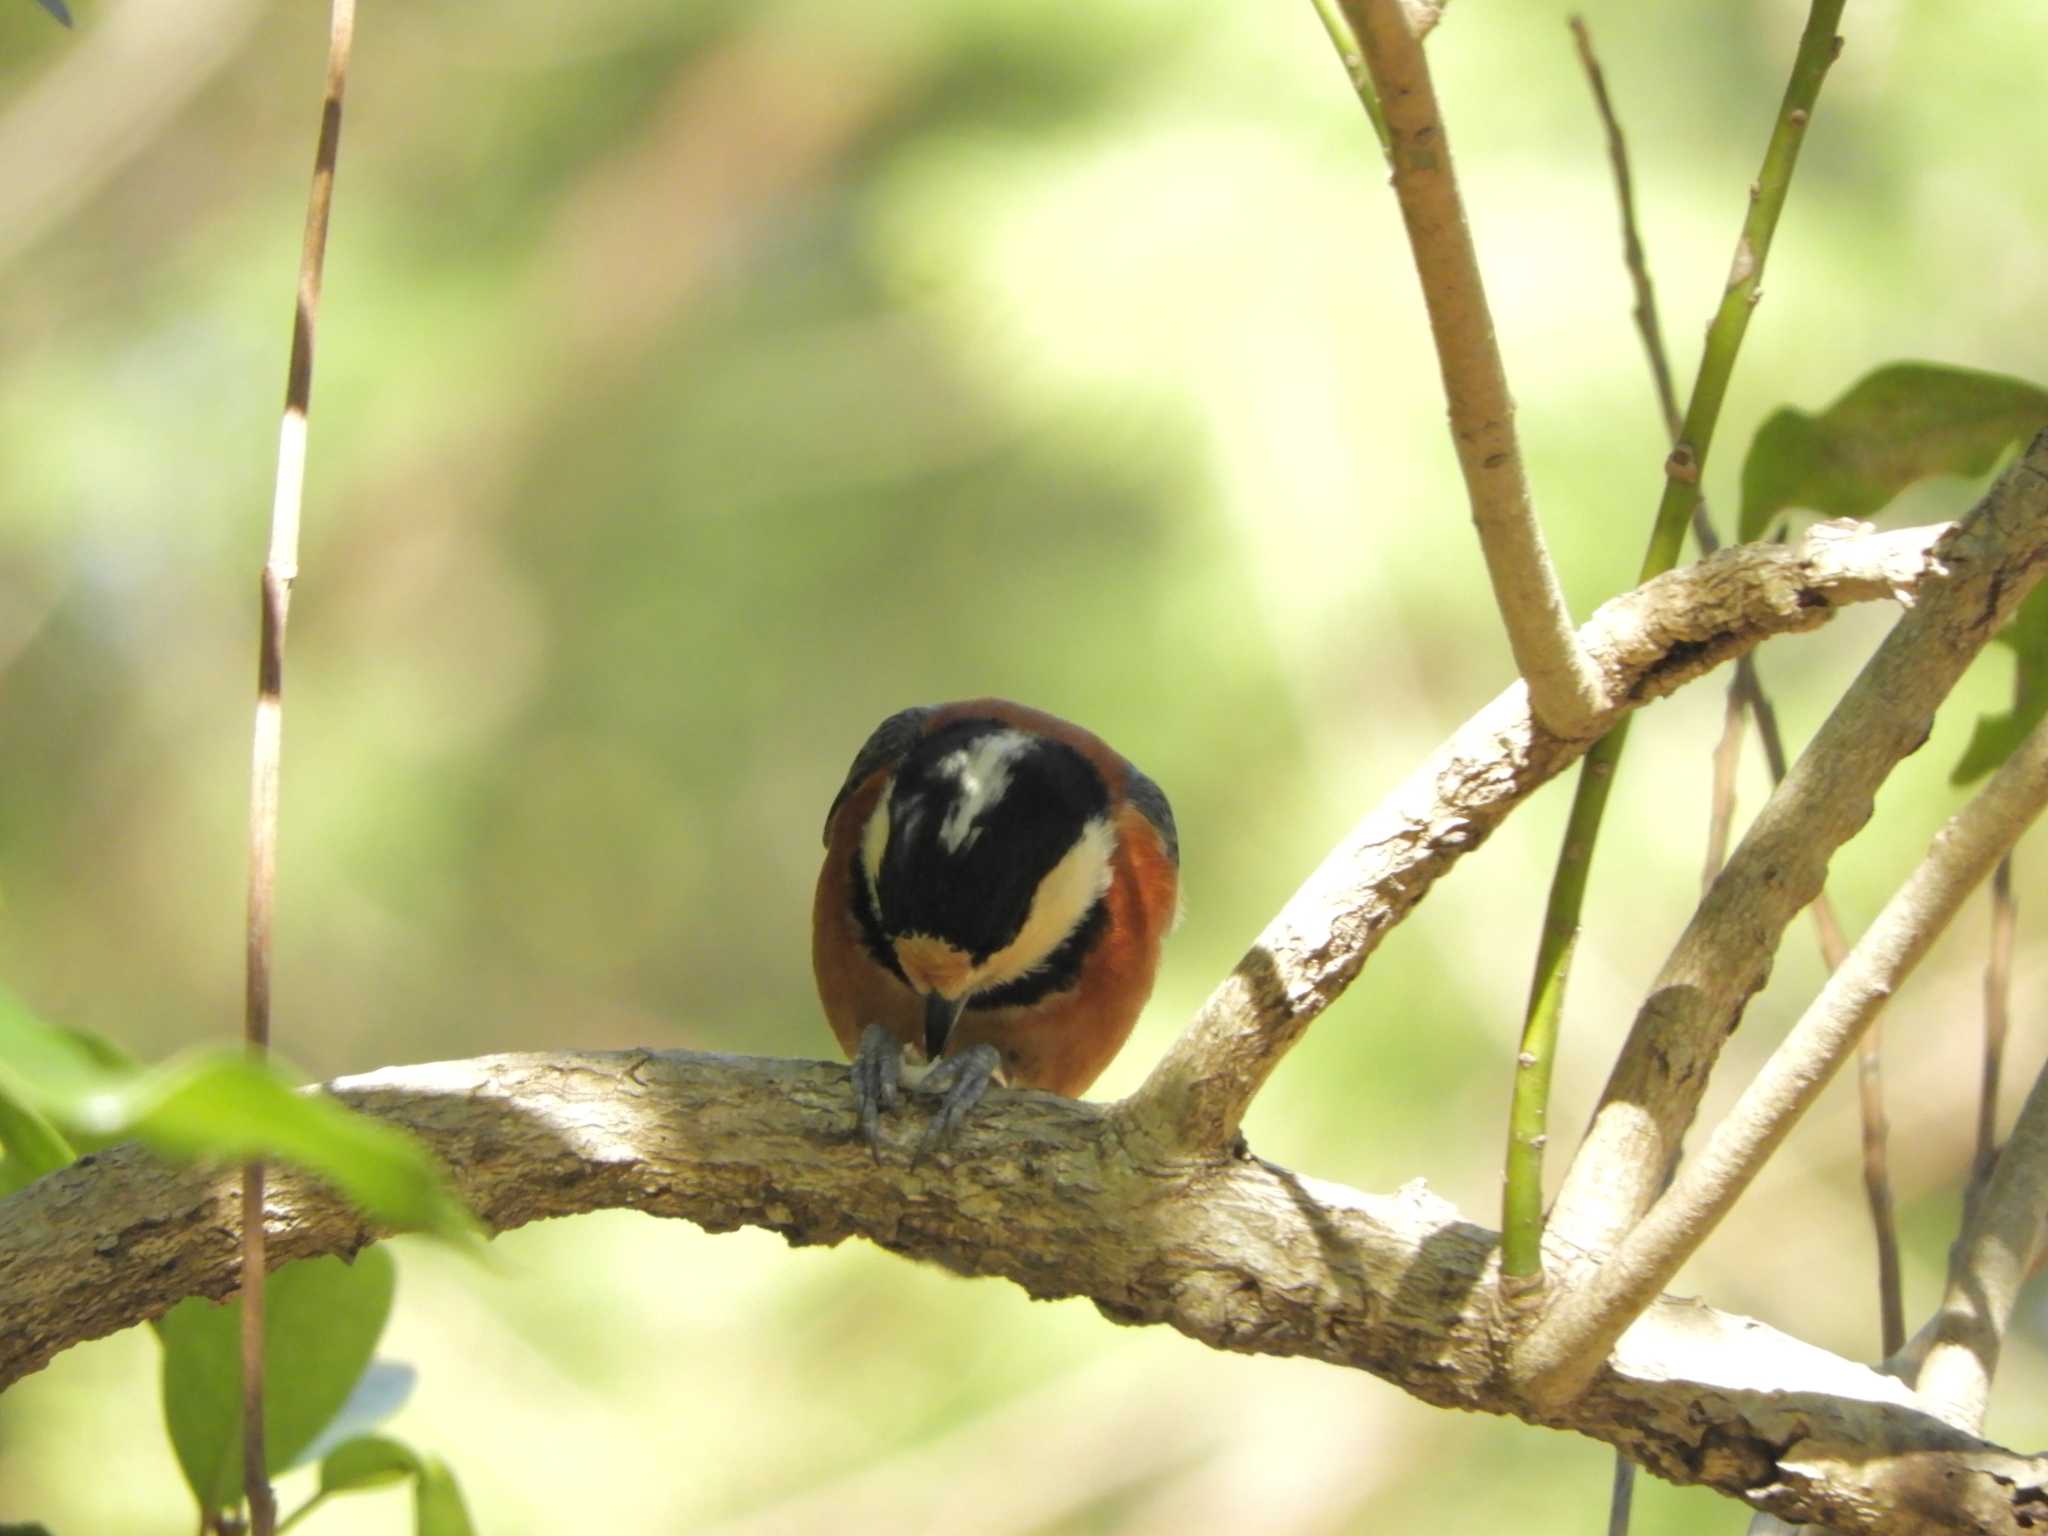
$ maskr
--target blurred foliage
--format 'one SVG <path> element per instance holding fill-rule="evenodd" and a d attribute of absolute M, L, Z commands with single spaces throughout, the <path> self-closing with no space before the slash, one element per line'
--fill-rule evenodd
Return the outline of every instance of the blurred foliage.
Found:
<path fill-rule="evenodd" d="M 266 1465 L 273 1474 L 294 1463 L 336 1416 L 361 1379 L 390 1315 L 397 1270 L 389 1250 L 374 1245 L 350 1262 L 329 1256 L 279 1267 L 264 1299 L 265 1354 L 278 1365 L 267 1385 L 263 1412 Z M 240 1356 L 241 1302 L 237 1297 L 222 1304 L 194 1296 L 171 1308 L 157 1327 L 164 1346 L 162 1393 L 166 1424 L 185 1480 L 203 1513 L 235 1508 L 242 1503 L 244 1484 Z"/>
<path fill-rule="evenodd" d="M 823 809 L 865 731 L 904 703 L 1002 692 L 1097 727 L 1168 788 L 1183 830 L 1189 908 L 1153 1009 L 1099 1093 L 1124 1092 L 1328 844 L 1509 675 L 1451 456 L 1434 362 L 1377 148 L 1312 9 L 1187 0 L 545 4 L 422 2 L 361 15 L 314 391 L 307 535 L 287 667 L 277 1037 L 317 1074 L 499 1049 L 647 1045 L 827 1055 L 803 955 Z M 65 33 L 30 5 L 0 8 L 0 970 L 39 1013 L 100 1030 L 150 1060 L 236 1029 L 257 589 L 325 24 L 320 9 L 246 0 L 99 0 Z M 608 1216 L 508 1235 L 488 1272 L 415 1244 L 387 1346 L 422 1368 L 395 1430 L 463 1467 L 478 1529 L 1030 1531 L 1584 1529 L 1605 1502 L 1606 1452 L 1525 1426 L 1441 1415 L 1362 1375 L 1212 1351 L 854 1248 L 793 1254 L 772 1238 Z M 1885 357 L 2034 375 L 2048 300 L 2048 153 L 2032 128 L 2048 11 L 1859 5 L 1812 128 L 1722 429 L 1739 443 L 1780 403 L 1829 398 Z M 1558 6 L 1462 2 L 1431 41 L 1548 533 L 1579 613 L 1628 582 L 1662 479 L 1658 416 L 1629 319 L 1604 151 Z M 1507 826 L 1396 935 L 1260 1098 L 1247 1130 L 1263 1155 L 1373 1188 L 1421 1175 L 1477 1215 L 1493 1207 L 1513 1036 L 1564 796 L 1552 790 Z M 1588 12 L 1633 149 L 1647 241 L 1682 378 L 1720 284 L 1803 12 L 1784 0 Z M 1554 1123 L 1582 1119 L 1639 992 L 1693 903 L 1719 694 L 1708 684 L 1643 719 L 1587 914 Z M 178 1473 L 135 1380 L 137 1332 L 72 1351 L 0 1399 L 0 1517 L 106 1532 L 186 1529 Z M 1853 1355 L 1876 1347 L 1850 1094 L 1832 1095 L 1680 1284 Z M 1968 1161 L 1976 939 L 1965 924 L 1895 1004 L 1888 1040 L 1911 1307 L 1930 1302 Z M 1834 873 L 1852 927 L 1872 913 L 1960 796 L 1946 780 L 1974 717 L 2011 700 L 2006 657 L 1974 674 Z M 1794 741 L 1811 730 L 1889 620 L 1873 609 L 1762 657 Z M 1711 1117 L 1815 985 L 1820 963 L 1796 933 L 1732 1045 Z M 1707 1494 L 1645 1485 L 1640 1530 L 1730 1531 L 1741 1513 Z M 2040 1442 L 2037 1347 L 2017 1342 L 1990 1430 Z M 413 1512 L 392 1492 L 356 1499 L 352 1530 L 407 1530 Z M 1949 481 L 1908 491 L 1902 520 L 1953 516 L 1970 493 Z M 1710 501 L 1736 506 L 1733 454 L 1709 471 Z M 2022 1005 L 2015 1067 L 2048 1042 Z M 2021 856 L 2022 912 L 2045 894 Z"/>
<path fill-rule="evenodd" d="M 64 1029 L 35 1019 L 0 991 L 0 1193 L 8 1193 L 72 1161 L 78 1153 L 133 1139 L 164 1156 L 185 1161 L 233 1162 L 270 1154 L 323 1179 L 380 1223 L 459 1239 L 474 1234 L 474 1222 L 448 1186 L 432 1154 L 409 1134 L 343 1106 L 325 1094 L 301 1093 L 277 1064 L 251 1060 L 240 1045 L 187 1051 L 158 1066 L 144 1067 L 89 1031 Z"/>
<path fill-rule="evenodd" d="M 1996 640 L 2014 653 L 2013 707 L 1981 717 L 1951 776 L 1957 784 L 1970 784 L 2004 762 L 2048 712 L 2048 596 L 2037 586 Z"/>
<path fill-rule="evenodd" d="M 2048 424 L 2048 389 L 2021 379 L 1923 363 L 1890 363 L 1864 376 L 1823 412 L 1813 415 L 1787 405 L 1761 425 L 1743 461 L 1740 537 L 1762 539 L 1780 511 L 1796 507 L 1830 517 L 1867 518 L 1883 509 L 1907 486 L 1931 476 L 1978 477 Z"/>
<path fill-rule="evenodd" d="M 279 1531 L 295 1527 L 335 1496 L 410 1482 L 414 1493 L 413 1536 L 471 1536 L 468 1512 L 457 1481 L 446 1463 L 387 1436 L 368 1433 L 401 1409 L 417 1382 L 417 1373 L 404 1363 L 371 1359 L 391 1312 L 397 1273 L 389 1248 L 374 1245 L 347 1261 L 331 1256 L 287 1263 L 274 1272 L 265 1300 L 265 1351 L 271 1362 L 264 1405 L 266 1465 L 272 1473 L 317 1463 L 317 1485 L 279 1524 Z M 243 1511 L 244 1481 L 240 1354 L 241 1298 L 218 1304 L 196 1296 L 179 1303 L 155 1325 L 163 1346 L 161 1388 L 165 1425 L 180 1469 L 201 1511 L 203 1529 L 229 1525 Z"/>

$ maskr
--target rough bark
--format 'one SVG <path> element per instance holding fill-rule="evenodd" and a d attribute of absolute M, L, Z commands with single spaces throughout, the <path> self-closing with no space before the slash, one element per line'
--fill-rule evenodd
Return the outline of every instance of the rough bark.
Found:
<path fill-rule="evenodd" d="M 1375 1197 L 1297 1175 L 1244 1153 L 1235 1136 L 1243 1110 L 1279 1059 L 1432 884 L 1534 790 L 1585 750 L 1535 726 L 1519 686 L 1486 708 L 1358 827 L 1283 911 L 1132 1101 L 1106 1108 L 1030 1093 L 995 1093 L 944 1160 L 910 1167 L 923 1115 L 897 1116 L 882 1168 L 853 1139 L 845 1069 L 818 1064 L 647 1052 L 512 1056 L 391 1070 L 330 1085 L 336 1098 L 416 1131 L 450 1167 L 456 1187 L 491 1231 L 606 1207 L 682 1217 L 713 1231 L 758 1224 L 805 1244 L 859 1236 L 966 1274 L 1005 1276 L 1035 1296 L 1087 1296 L 1114 1321 L 1167 1324 L 1215 1348 L 1304 1356 L 1369 1371 L 1436 1405 L 1502 1413 L 1600 1438 L 1669 1479 L 1703 1483 L 1781 1514 L 1850 1531 L 2015 1531 L 2048 1508 L 2048 1465 L 1989 1446 L 1930 1414 L 1902 1383 L 1748 1322 L 1687 1302 L 1660 1300 L 1626 1333 L 1585 1392 L 1567 1404 L 1539 1405 L 1507 1368 L 1523 1318 L 1495 1301 L 1495 1237 L 1419 1187 Z M 84 1160 L 0 1203 L 0 1387 L 74 1344 L 158 1315 L 185 1295 L 225 1296 L 237 1283 L 239 1211 L 231 1174 L 167 1168 L 133 1147 Z M 1732 549 L 1606 604 L 1580 633 L 1622 715 L 1775 634 L 1815 628 L 1839 605 L 1893 595 L 1909 602 L 1950 583 L 1945 556 L 1984 519 L 1982 510 L 1960 525 L 1879 535 L 1855 526 L 1818 528 L 1798 547 Z M 379 1235 L 326 1190 L 284 1173 L 269 1195 L 269 1262 L 356 1250 Z"/>
<path fill-rule="evenodd" d="M 1493 1302 L 1494 1236 L 1419 1186 L 1373 1196 L 1301 1176 L 1247 1154 L 1156 1163 L 1126 1133 L 1124 1108 L 997 1090 L 944 1161 L 909 1167 L 923 1109 L 891 1123 L 889 1156 L 879 1168 L 853 1136 L 847 1070 L 837 1065 L 679 1053 L 521 1054 L 387 1070 L 330 1085 L 336 1098 L 422 1135 L 491 1230 L 608 1207 L 688 1219 L 711 1231 L 761 1225 L 803 1245 L 861 1237 L 966 1274 L 1005 1276 L 1036 1297 L 1087 1296 L 1115 1322 L 1168 1325 L 1214 1348 L 1313 1358 L 1370 1372 L 1435 1405 L 1519 1416 L 1610 1442 L 1668 1479 L 1706 1484 L 1785 1516 L 1851 1531 L 2014 1532 L 2048 1512 L 2048 1460 L 2016 1456 L 1952 1428 L 1918 1405 L 1904 1384 L 1743 1319 L 1675 1298 L 1658 1302 L 1630 1332 L 1586 1395 L 1559 1412 L 1539 1412 L 1515 1389 L 1505 1367 L 1511 1322 Z M 158 1315 L 186 1294 L 222 1296 L 235 1286 L 237 1206 L 233 1172 L 168 1168 L 132 1146 L 91 1158 L 0 1203 L 0 1385 L 14 1380 L 66 1346 Z M 281 1171 L 270 1192 L 271 1261 L 355 1251 L 378 1235 L 329 1192 Z"/>
<path fill-rule="evenodd" d="M 1519 682 L 1475 715 L 1355 828 L 1300 888 L 1209 1000 L 1139 1093 L 1141 1120 L 1149 1135 L 1193 1151 L 1226 1147 L 1260 1086 L 1317 1016 L 1346 988 L 1383 937 L 1457 860 L 1477 847 L 1527 797 L 1585 753 L 1588 740 L 1558 736 L 1535 723 Z M 1742 545 L 1662 576 L 1600 607 L 1580 633 L 1613 705 L 1595 720 L 1596 733 L 1773 635 L 1817 628 L 1841 605 L 1893 596 L 1909 600 L 1924 581 L 1945 574 L 1935 549 L 1967 523 L 1872 534 L 1861 524 L 1818 525 L 1796 546 Z"/>

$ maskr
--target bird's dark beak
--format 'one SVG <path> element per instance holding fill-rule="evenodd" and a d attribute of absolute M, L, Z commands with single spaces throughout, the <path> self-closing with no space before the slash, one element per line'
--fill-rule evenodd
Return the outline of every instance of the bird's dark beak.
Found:
<path fill-rule="evenodd" d="M 940 1059 L 948 1039 L 964 1006 L 965 996 L 950 1000 L 935 992 L 925 994 L 924 1042 L 927 1061 L 935 1063 Z"/>

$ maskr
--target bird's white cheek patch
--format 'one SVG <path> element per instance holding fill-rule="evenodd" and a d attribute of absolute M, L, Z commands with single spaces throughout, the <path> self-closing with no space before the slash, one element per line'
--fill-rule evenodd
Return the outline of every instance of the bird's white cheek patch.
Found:
<path fill-rule="evenodd" d="M 894 788 L 893 779 L 886 792 L 880 796 L 863 829 L 860 852 L 862 870 L 867 884 L 870 903 L 879 911 L 879 876 L 889 837 L 890 803 Z"/>
<path fill-rule="evenodd" d="M 1076 928 L 1106 892 L 1111 880 L 1115 838 L 1109 821 L 1099 817 L 1087 823 L 1075 845 L 1041 881 L 1024 924 L 1016 939 L 989 959 L 972 980 L 973 990 L 986 990 L 1027 974 L 1042 965 Z"/>

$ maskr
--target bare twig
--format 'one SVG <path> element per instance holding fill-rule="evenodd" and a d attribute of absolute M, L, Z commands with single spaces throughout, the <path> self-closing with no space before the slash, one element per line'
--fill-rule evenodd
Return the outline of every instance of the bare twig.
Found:
<path fill-rule="evenodd" d="M 1159 1143 L 1163 1155 L 1228 1147 L 1247 1106 L 1286 1051 L 1352 980 L 1383 936 L 1457 859 L 1480 843 L 1515 806 L 1587 749 L 1584 741 L 1557 738 L 1531 721 L 1525 688 L 1518 682 L 1473 718 L 1358 826 L 1291 899 L 1162 1060 L 1131 1104 L 1132 1129 Z M 1930 528 L 1875 535 L 1820 524 L 1800 546 L 1745 545 L 1661 578 L 1602 606 L 1582 632 L 1582 642 L 1603 670 L 1614 707 L 1599 723 L 1604 726 L 1773 634 L 1800 631 L 1822 623 L 1832 605 L 1910 592 L 1930 580 L 1955 532 Z"/>
<path fill-rule="evenodd" d="M 1738 244 L 1738 256 L 1706 341 L 1684 423 L 1666 461 L 1666 482 L 1639 577 L 1646 581 L 1676 564 L 1687 520 L 1696 516 L 1700 501 L 1699 482 L 1752 306 L 1759 296 L 1762 265 L 1784 203 L 1809 114 L 1838 43 L 1832 30 L 1844 0 L 1815 0 Z M 1540 1142 L 1532 1133 L 1538 1095 L 1524 1089 L 1519 1077 L 1546 1078 L 1560 1028 L 1568 957 L 1579 927 L 1606 804 L 1625 748 L 1629 721 L 1625 720 L 1586 753 L 1549 890 L 1522 1038 L 1503 1203 L 1503 1293 L 1520 1297 L 1541 1289 L 1543 1225 Z"/>
<path fill-rule="evenodd" d="M 1561 1293 L 1529 1342 L 1531 1349 L 1559 1362 L 1548 1376 L 1529 1382 L 1537 1399 L 1569 1396 L 1593 1376 L 1612 1345 L 1705 1239 L 1854 1048 L 1858 1038 L 1997 861 L 2048 803 L 2048 725 L 2043 725 L 1944 828 L 1929 853 L 1883 910 L 1701 1151 L 1686 1162 L 1666 1191 L 1608 1259 Z M 2048 1197 L 2048 1168 L 2037 1172 L 2040 1194 Z M 2048 1138 L 2048 1105 L 2042 1106 L 2042 1135 Z"/>
<path fill-rule="evenodd" d="M 1005 1277 L 1036 1296 L 1083 1295 L 1118 1322 L 1170 1326 L 1211 1347 L 1316 1360 L 1375 1373 L 1437 1406 L 1525 1415 L 1620 1446 L 1648 1470 L 1847 1531 L 1920 1536 L 2019 1536 L 2048 1483 L 2048 1460 L 2003 1452 L 1928 1415 L 1903 1382 L 1791 1339 L 1762 1324 L 1682 1300 L 1661 1301 L 1625 1339 L 1617 1363 L 1584 1398 L 1553 1415 L 1534 1413 L 1498 1365 L 1508 1332 L 1486 1284 L 1496 1237 L 1423 1189 L 1372 1195 L 1294 1173 L 1254 1157 L 1156 1163 L 1134 1155 L 1109 1107 L 996 1089 L 947 1157 L 908 1166 L 928 1100 L 916 1095 L 880 1169 L 849 1131 L 853 1118 L 845 1066 L 685 1053 L 591 1052 L 510 1056 L 391 1069 L 331 1085 L 338 1100 L 416 1132 L 449 1170 L 458 1194 L 492 1230 L 594 1209 L 629 1208 L 722 1231 L 749 1224 L 809 1245 L 859 1236 L 965 1274 Z M 230 1292 L 236 1272 L 214 1233 L 236 1222 L 232 1183 L 204 1169 L 169 1169 L 130 1146 L 46 1178 L 0 1204 L 1 1385 L 65 1345 L 158 1314 L 183 1295 Z M 352 1251 L 374 1236 L 355 1210 L 310 1180 L 278 1170 L 272 1261 Z"/>
<path fill-rule="evenodd" d="M 1626 1536 L 1630 1528 L 1635 1480 L 1635 1464 L 1618 1451 L 1616 1455 L 1610 1494 L 1610 1509 L 1608 1525 L 1609 1536 Z"/>
<path fill-rule="evenodd" d="M 1591 736 L 1590 722 L 1604 708 L 1600 677 L 1579 644 L 1534 511 L 1513 421 L 1512 404 L 1476 257 L 1420 38 L 1401 0 L 1342 0 L 1342 7 L 1363 54 L 1385 119 L 1394 182 L 1427 308 L 1449 409 L 1451 428 L 1479 538 L 1517 667 L 1527 682 L 1534 716 L 1559 736 Z"/>
<path fill-rule="evenodd" d="M 1637 228 L 1631 170 L 1625 140 L 1583 17 L 1573 15 L 1568 21 L 1605 130 L 1616 187 L 1622 230 L 1625 263 L 1635 295 L 1634 318 L 1646 352 L 1670 437 L 1675 441 L 1681 433 L 1680 413 L 1656 308 L 1653 285 Z M 1703 553 L 1712 553 L 1712 548 L 1702 544 Z"/>
<path fill-rule="evenodd" d="M 253 746 L 246 953 L 245 1039 L 252 1054 L 265 1054 L 270 1040 L 281 751 L 283 659 L 291 593 L 297 569 L 315 335 L 348 63 L 353 38 L 354 0 L 333 0 L 329 49 L 320 126 L 302 250 L 268 555 L 262 572 L 259 683 Z M 244 1473 L 253 1536 L 272 1536 L 276 1523 L 275 1499 L 268 1480 L 264 1439 L 264 1384 L 265 1168 L 259 1160 L 244 1166 L 242 1190 L 242 1362 Z"/>
<path fill-rule="evenodd" d="M 2048 431 L 1987 492 L 1963 531 L 1936 551 L 1951 575 L 1925 586 L 1764 807 L 1652 985 L 1553 1209 L 1552 1226 L 1573 1245 L 1590 1251 L 1611 1248 L 1648 1207 L 1662 1184 L 1721 1046 L 1765 977 L 1784 927 L 1819 893 L 1832 852 L 1869 818 L 1876 790 L 1899 760 L 1922 744 L 1941 699 L 2039 576 L 2048 555 Z M 1550 1375 L 1568 1364 L 1539 1349 L 1522 1363 L 1533 1374 Z"/>
<path fill-rule="evenodd" d="M 1943 1307 L 1930 1324 L 1931 1337 L 1915 1384 L 1923 1397 L 1947 1422 L 1974 1433 L 1981 1428 L 2004 1337 L 2023 1284 L 2048 1243 L 2048 1068 L 2043 1068 L 1954 1249 Z"/>
<path fill-rule="evenodd" d="M 1736 807 L 1736 779 L 1748 715 L 1738 683 L 1732 680 L 1725 701 L 1722 735 L 1712 756 L 1712 781 L 1709 829 L 1701 882 L 1702 893 L 1709 889 L 1725 863 L 1731 838 Z"/>
<path fill-rule="evenodd" d="M 1894 1205 L 1888 1170 L 1888 1118 L 1884 1104 L 1882 1070 L 1882 1021 L 1874 1021 L 1858 1047 L 1858 1077 L 1863 1181 L 1877 1252 L 1880 1312 L 1880 1342 L 1883 1358 L 1892 1357 L 1905 1342 L 1903 1287 Z"/>
<path fill-rule="evenodd" d="M 1719 309 L 1710 327 L 1678 442 L 1667 461 L 1667 478 L 1644 568 L 1647 575 L 1673 565 L 1695 503 L 1723 402 L 1750 317 L 1762 296 L 1761 279 L 1805 133 L 1824 78 L 1841 46 L 1835 31 L 1846 0 L 1814 0 L 1759 175 L 1750 192 L 1751 206 L 1740 235 Z"/>
<path fill-rule="evenodd" d="M 2013 892 L 2010 853 L 1996 870 L 1992 886 L 1991 939 L 1984 977 L 1984 1029 L 1983 1058 L 1972 1188 L 1983 1186 L 1998 1156 L 1996 1126 L 2004 1050 L 2009 1028 L 2009 1002 L 2017 916 L 2016 899 Z"/>
<path fill-rule="evenodd" d="M 1605 134 L 1615 185 L 1623 245 L 1623 258 L 1634 295 L 1632 314 L 1645 353 L 1669 443 L 1675 444 L 1682 436 L 1683 424 L 1655 300 L 1654 289 L 1636 218 L 1631 165 L 1625 137 L 1584 17 L 1573 15 L 1568 21 Z M 1744 729 L 1746 695 L 1745 680 L 1754 681 L 1754 659 L 1747 656 L 1739 659 L 1735 679 L 1731 682 L 1722 737 L 1714 755 L 1710 823 L 1703 873 L 1703 889 L 1713 881 L 1725 861 L 1735 810 L 1735 781 Z M 1720 546 L 1703 497 L 1693 504 L 1692 526 L 1701 554 L 1713 554 Z"/>

